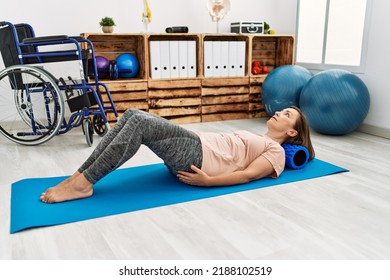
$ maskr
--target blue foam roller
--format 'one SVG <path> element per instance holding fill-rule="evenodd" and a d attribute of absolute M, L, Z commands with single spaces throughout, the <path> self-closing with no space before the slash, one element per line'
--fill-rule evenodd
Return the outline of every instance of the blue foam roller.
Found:
<path fill-rule="evenodd" d="M 309 153 L 306 147 L 300 145 L 284 144 L 281 146 L 284 148 L 285 152 L 286 162 L 286 166 L 292 169 L 301 169 L 305 167 L 308 162 L 309 157 Z"/>

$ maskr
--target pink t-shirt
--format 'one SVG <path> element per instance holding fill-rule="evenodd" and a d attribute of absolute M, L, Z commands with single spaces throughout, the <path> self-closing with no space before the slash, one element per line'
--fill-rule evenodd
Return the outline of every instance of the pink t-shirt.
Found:
<path fill-rule="evenodd" d="M 243 170 L 258 157 L 263 156 L 271 163 L 275 171 L 271 176 L 277 178 L 284 169 L 285 161 L 285 153 L 281 145 L 268 137 L 267 136 L 255 134 L 247 131 L 237 131 L 232 134 L 222 133 L 210 133 L 194 132 L 200 137 L 202 145 L 203 153 L 202 170 L 211 176 L 229 173 L 239 170 Z"/>

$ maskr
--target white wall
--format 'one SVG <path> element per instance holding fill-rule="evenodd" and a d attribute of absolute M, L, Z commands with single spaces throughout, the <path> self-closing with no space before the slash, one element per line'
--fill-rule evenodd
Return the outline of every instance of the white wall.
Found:
<path fill-rule="evenodd" d="M 3 1 L 0 11 L 0 20 L 6 20 L 12 22 L 28 22 L 36 29 L 37 35 L 46 35 L 54 33 L 78 34 L 84 32 L 100 32 L 99 21 L 103 16 L 112 16 L 117 22 L 116 32 L 138 33 L 144 31 L 141 16 L 143 9 L 143 0 L 71 0 L 61 1 L 43 0 L 34 1 L 28 0 L 20 0 L 18 1 Z M 192 33 L 212 33 L 216 31 L 216 24 L 212 22 L 207 10 L 207 0 L 148 0 L 152 11 L 152 21 L 149 27 L 149 32 L 165 32 L 166 27 L 170 26 L 187 25 Z M 229 32 L 229 23 L 235 21 L 249 20 L 264 21 L 276 24 L 277 14 L 275 0 L 231 0 L 231 11 L 220 23 L 220 32 Z"/>
<path fill-rule="evenodd" d="M 368 51 L 366 65 L 366 70 L 364 74 L 359 76 L 364 80 L 370 91 L 371 99 L 371 107 L 368 115 L 364 123 L 370 126 L 388 130 L 383 132 L 385 136 L 390 137 L 390 119 L 388 115 L 390 107 L 390 72 L 389 68 L 390 64 L 390 39 L 388 18 L 390 10 L 390 1 L 386 0 L 374 0 L 373 3 L 369 34 Z"/>
<path fill-rule="evenodd" d="M 135 33 L 144 32 L 144 26 L 141 19 L 141 15 L 143 11 L 143 0 L 68 0 L 64 1 L 42 0 L 33 1 L 29 0 L 3 1 L 0 11 L 0 21 L 8 21 L 14 23 L 19 23 L 23 22 L 31 24 L 36 32 L 36 36 L 42 36 L 59 34 L 76 35 L 84 32 L 88 33 L 101 32 L 99 24 L 100 19 L 105 16 L 113 17 L 116 23 L 115 32 L 126 33 Z M 189 27 L 191 33 L 215 33 L 217 29 L 216 23 L 211 21 L 207 8 L 207 0 L 149 0 L 149 4 L 152 11 L 152 21 L 148 27 L 148 32 L 159 33 L 164 33 L 166 27 L 184 25 Z M 230 22 L 247 20 L 258 21 L 266 21 L 276 28 L 278 23 L 276 9 L 276 2 L 272 0 L 231 0 L 231 10 L 224 19 L 220 21 L 219 26 L 220 33 L 230 32 Z M 0 69 L 4 68 L 1 58 L 0 60 Z"/>
<path fill-rule="evenodd" d="M 137 33 L 143 31 L 143 24 L 141 20 L 141 14 L 143 10 L 143 0 L 72 0 L 62 1 L 44 0 L 33 1 L 29 0 L 20 0 L 18 1 L 3 1 L 0 11 L 0 19 L 15 23 L 20 22 L 30 23 L 34 28 L 38 36 L 61 34 L 75 35 L 84 32 L 100 32 L 99 19 L 105 16 L 110 16 L 114 18 L 117 24 L 115 32 Z M 360 75 L 369 88 L 371 96 L 371 107 L 365 122 L 365 129 L 378 134 L 387 134 L 390 129 L 390 122 L 387 113 L 390 106 L 390 86 L 388 82 L 390 78 L 388 68 L 390 64 L 390 37 L 388 31 L 387 17 L 390 10 L 390 0 L 373 0 L 373 5 L 369 35 L 368 53 L 365 73 Z M 261 21 L 268 21 L 277 33 L 290 34 L 295 33 L 297 0 L 231 0 L 232 11 L 220 22 L 220 32 L 229 32 L 229 26 L 230 22 L 246 20 Z M 149 26 L 149 32 L 164 32 L 167 26 L 187 25 L 192 33 L 216 33 L 216 24 L 210 20 L 206 6 L 207 0 L 149 0 L 152 13 L 152 22 Z"/>
<path fill-rule="evenodd" d="M 276 22 L 277 26 L 276 29 L 278 33 L 291 34 L 295 34 L 296 30 L 296 26 L 297 4 L 297 0 L 276 0 L 275 2 L 276 16 Z"/>

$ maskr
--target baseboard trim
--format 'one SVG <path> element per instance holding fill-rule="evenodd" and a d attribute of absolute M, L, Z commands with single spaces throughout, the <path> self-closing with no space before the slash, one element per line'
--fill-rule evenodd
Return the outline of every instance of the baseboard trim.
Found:
<path fill-rule="evenodd" d="M 390 139 L 390 129 L 383 128 L 371 125 L 365 124 L 361 124 L 357 130 L 361 132 L 377 136 L 385 138 Z"/>

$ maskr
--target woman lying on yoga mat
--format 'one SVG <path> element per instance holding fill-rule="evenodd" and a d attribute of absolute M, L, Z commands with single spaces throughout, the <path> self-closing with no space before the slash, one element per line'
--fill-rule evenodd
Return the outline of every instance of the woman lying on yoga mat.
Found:
<path fill-rule="evenodd" d="M 48 189 L 40 196 L 41 202 L 52 203 L 89 197 L 93 195 L 93 185 L 105 176 L 119 167 L 133 156 L 142 144 L 148 147 L 163 160 L 168 169 L 184 183 L 199 186 L 217 186 L 241 184 L 268 176 L 278 177 L 285 167 L 285 153 L 280 144 L 285 143 L 303 145 L 309 150 L 310 159 L 314 157 L 314 151 L 311 143 L 308 123 L 305 117 L 297 107 L 291 107 L 278 112 L 266 122 L 268 129 L 265 135 L 259 135 L 244 131 L 238 131 L 232 134 L 224 133 L 214 133 L 192 132 L 161 117 L 138 110 L 128 109 L 117 123 L 100 142 L 90 156 L 73 175 L 56 186 Z"/>

